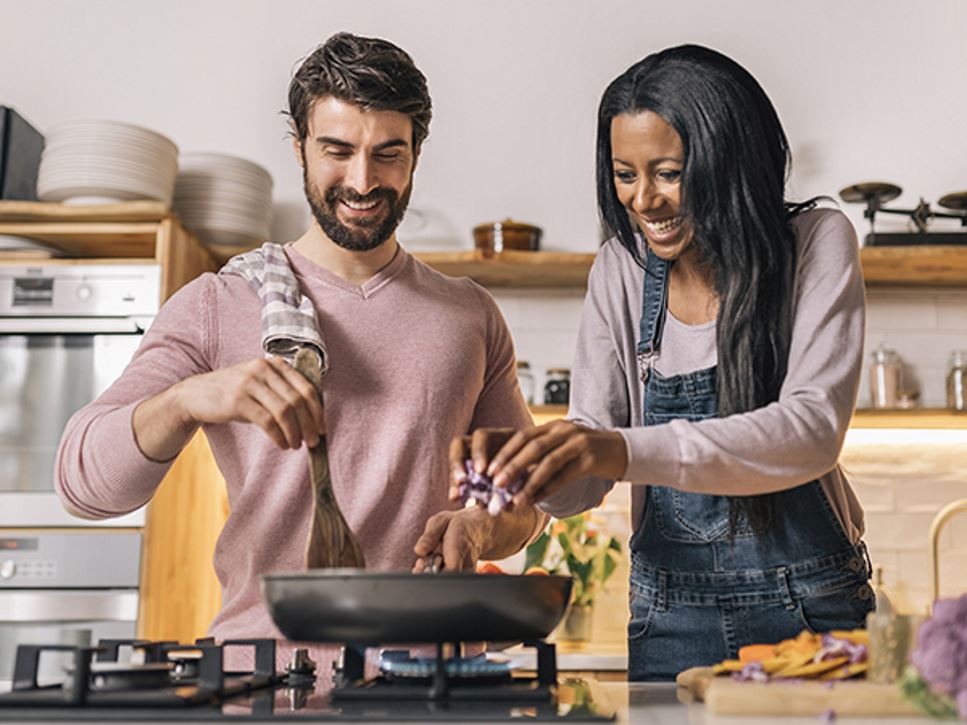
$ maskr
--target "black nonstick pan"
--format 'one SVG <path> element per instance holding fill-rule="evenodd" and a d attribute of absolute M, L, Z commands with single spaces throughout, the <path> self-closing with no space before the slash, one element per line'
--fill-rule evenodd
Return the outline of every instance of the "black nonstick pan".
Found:
<path fill-rule="evenodd" d="M 572 580 L 566 576 L 479 574 L 467 572 L 443 572 L 436 574 L 388 573 L 354 569 L 326 569 L 267 575 L 262 578 L 263 594 L 275 624 L 289 640 L 305 642 L 353 643 L 372 645 L 387 643 L 427 643 L 524 640 L 546 637 L 562 618 L 570 597 Z"/>

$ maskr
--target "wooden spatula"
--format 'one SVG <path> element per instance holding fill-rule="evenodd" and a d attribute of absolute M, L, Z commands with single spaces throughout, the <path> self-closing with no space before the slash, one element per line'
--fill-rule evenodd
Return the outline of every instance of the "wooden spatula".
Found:
<path fill-rule="evenodd" d="M 344 567 L 365 568 L 362 551 L 336 501 L 329 468 L 327 442 L 324 435 L 315 447 L 309 450 L 309 466 L 314 496 L 313 514 L 306 550 L 306 565 L 307 569 Z M 295 368 L 314 386 L 322 402 L 321 375 L 321 362 L 317 353 L 310 349 L 302 348 L 295 355 Z"/>

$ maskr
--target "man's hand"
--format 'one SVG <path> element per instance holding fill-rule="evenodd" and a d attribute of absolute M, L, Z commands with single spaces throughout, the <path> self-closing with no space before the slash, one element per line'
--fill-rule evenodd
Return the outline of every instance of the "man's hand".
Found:
<path fill-rule="evenodd" d="M 412 571 L 419 573 L 429 566 L 431 557 L 439 553 L 443 557 L 442 568 L 451 571 L 473 570 L 486 549 L 495 527 L 495 520 L 483 509 L 475 507 L 452 511 L 442 511 L 430 517 L 421 536 L 414 547 L 414 551 L 418 559 Z"/>
<path fill-rule="evenodd" d="M 227 368 L 189 377 L 150 399 L 143 401 L 135 410 L 132 420 L 135 437 L 141 450 L 151 459 L 162 461 L 175 457 L 200 424 L 207 423 L 249 422 L 258 426 L 281 448 L 299 448 L 304 440 L 312 448 L 325 432 L 323 408 L 315 389 L 301 374 L 279 357 L 253 359 Z"/>
<path fill-rule="evenodd" d="M 454 511 L 443 511 L 430 518 L 414 549 L 418 559 L 412 571 L 419 573 L 428 567 L 433 556 L 438 554 L 443 556 L 442 568 L 453 571 L 462 570 L 473 570 L 480 559 L 497 560 L 512 556 L 527 544 L 546 525 L 547 516 L 530 506 L 523 506 L 501 512 L 498 516 L 492 516 L 483 508 L 475 506 Z"/>

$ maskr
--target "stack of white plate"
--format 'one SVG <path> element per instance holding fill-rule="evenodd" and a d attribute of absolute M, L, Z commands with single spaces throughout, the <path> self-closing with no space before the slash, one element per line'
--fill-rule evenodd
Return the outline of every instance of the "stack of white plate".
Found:
<path fill-rule="evenodd" d="M 210 153 L 190 153 L 181 155 L 179 172 L 176 182 L 173 208 L 189 230 L 193 232 L 203 244 L 210 246 L 251 247 L 269 239 L 271 233 L 273 180 L 268 171 L 256 163 L 230 155 Z"/>
<path fill-rule="evenodd" d="M 37 188 L 38 196 L 42 201 L 73 203 L 101 203 L 122 200 L 152 199 L 170 206 L 178 167 L 178 148 L 172 141 L 159 133 L 128 123 L 104 120 L 76 120 L 58 123 L 48 131 L 39 169 Z"/>
<path fill-rule="evenodd" d="M 20 256 L 57 257 L 64 256 L 63 252 L 54 246 L 35 239 L 11 235 L 0 235 L 0 256 Z"/>

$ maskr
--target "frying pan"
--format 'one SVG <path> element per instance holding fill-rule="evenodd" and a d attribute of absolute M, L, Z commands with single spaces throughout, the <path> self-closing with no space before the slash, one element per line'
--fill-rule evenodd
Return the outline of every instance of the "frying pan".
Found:
<path fill-rule="evenodd" d="M 352 643 L 371 645 L 390 643 L 427 643 L 525 640 L 546 637 L 563 616 L 570 597 L 572 581 L 568 576 L 477 574 L 466 572 L 443 572 L 436 574 L 416 574 L 400 572 L 376 572 L 359 569 L 321 569 L 268 575 L 262 577 L 262 591 L 275 624 L 289 640 L 307 642 Z"/>

